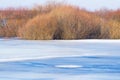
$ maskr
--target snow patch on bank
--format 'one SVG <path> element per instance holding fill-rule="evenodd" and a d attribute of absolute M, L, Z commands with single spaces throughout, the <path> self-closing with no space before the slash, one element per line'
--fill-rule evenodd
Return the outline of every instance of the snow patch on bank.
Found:
<path fill-rule="evenodd" d="M 71 68 L 69 69 L 74 68 L 80 68 L 84 66 L 81 65 L 57 65 L 54 67 L 61 68 Z"/>
<path fill-rule="evenodd" d="M 43 59 L 59 57 L 65 57 L 82 56 L 120 56 L 120 40 L 65 40 L 51 41 L 53 40 L 42 41 L 36 40 L 38 41 L 32 40 L 27 40 L 11 39 L 0 39 L 0 62 L 16 61 L 27 60 Z"/>

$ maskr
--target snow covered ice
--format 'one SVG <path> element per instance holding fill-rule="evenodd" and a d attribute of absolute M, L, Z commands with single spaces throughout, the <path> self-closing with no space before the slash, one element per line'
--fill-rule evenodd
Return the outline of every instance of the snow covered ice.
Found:
<path fill-rule="evenodd" d="M 39 41 L 29 40 L 9 39 L 0 39 L 0 79 L 3 80 L 74 80 L 120 80 L 120 40 L 77 40 L 68 41 L 70 40 L 64 41 Z"/>

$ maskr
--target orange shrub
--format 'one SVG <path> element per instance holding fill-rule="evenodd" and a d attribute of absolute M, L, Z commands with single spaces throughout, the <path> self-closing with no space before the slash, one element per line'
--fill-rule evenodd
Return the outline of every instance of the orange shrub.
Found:
<path fill-rule="evenodd" d="M 113 20 L 112 20 L 108 22 L 109 29 L 110 39 L 120 39 L 120 22 Z"/>
<path fill-rule="evenodd" d="M 84 10 L 79 10 L 81 9 L 71 6 L 67 6 L 68 5 L 64 6 L 60 6 L 54 9 L 49 13 L 41 14 L 38 16 L 34 18 L 29 21 L 28 22 L 24 27 L 19 30 L 19 36 L 24 38 L 31 39 L 78 39 L 85 38 L 83 39 L 94 38 L 99 38 L 100 34 L 100 32 L 101 26 L 99 21 L 100 21 L 99 17 L 95 16 L 95 15 Z"/>
<path fill-rule="evenodd" d="M 58 25 L 63 32 L 62 33 L 62 38 L 65 39 L 81 39 L 85 38 L 83 39 L 90 38 L 99 38 L 100 33 L 100 29 L 101 25 L 100 26 L 100 21 L 99 17 L 98 17 L 91 13 L 84 10 L 80 10 L 79 8 L 71 6 L 62 6 L 58 8 L 57 8 L 51 12 L 53 16 L 54 15 L 57 19 L 59 24 Z"/>
<path fill-rule="evenodd" d="M 119 30 L 120 22 L 120 11 L 119 9 L 114 11 L 105 9 L 93 12 L 90 12 L 79 8 L 74 6 L 59 3 L 53 2 L 55 3 L 48 3 L 47 5 L 43 5 L 37 6 L 32 9 L 31 10 L 22 8 L 20 9 L 9 8 L 4 10 L 0 10 L 0 38 L 1 36 L 10 37 L 19 37 L 27 39 L 33 39 L 37 40 L 42 39 L 42 40 L 61 39 L 111 39 L 116 39 L 120 38 L 120 28 Z M 1 24 L 1 20 L 3 20 L 6 19 L 7 21 L 5 25 L 3 25 L 3 21 Z"/>
<path fill-rule="evenodd" d="M 36 39 L 34 40 L 39 39 L 52 39 L 53 33 L 54 35 L 56 20 L 51 18 L 53 17 L 50 15 L 42 14 L 44 15 L 40 15 L 29 21 L 28 22 L 24 27 L 19 30 L 19 36 L 23 38 L 30 39 Z"/>
<path fill-rule="evenodd" d="M 106 15 L 107 19 L 112 20 L 110 19 L 115 20 L 120 22 L 120 9 L 113 11 L 107 13 Z"/>
<path fill-rule="evenodd" d="M 32 10 L 30 10 L 22 8 L 21 9 L 7 8 L 9 9 L 1 10 L 0 10 L 0 28 L 1 26 L 0 33 L 1 33 L 0 36 L 7 37 L 16 37 L 18 32 L 19 27 L 23 26 L 27 21 L 28 20 L 32 18 L 36 15 Z M 3 20 L 5 20 L 5 25 L 2 25 L 1 24 L 3 24 Z"/>

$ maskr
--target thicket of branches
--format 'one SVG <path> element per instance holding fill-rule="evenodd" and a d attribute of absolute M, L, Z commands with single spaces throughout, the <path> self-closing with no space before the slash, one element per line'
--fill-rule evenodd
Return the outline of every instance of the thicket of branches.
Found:
<path fill-rule="evenodd" d="M 17 9 L 11 8 L 0 10 L 0 36 L 3 37 L 20 37 L 25 39 L 42 40 L 64 39 L 120 39 L 120 10 L 106 10 L 108 9 L 91 12 L 83 9 L 81 9 L 78 7 L 73 6 L 59 3 L 49 3 L 49 4 L 42 6 L 37 6 L 31 9 L 24 9 L 26 8 Z"/>

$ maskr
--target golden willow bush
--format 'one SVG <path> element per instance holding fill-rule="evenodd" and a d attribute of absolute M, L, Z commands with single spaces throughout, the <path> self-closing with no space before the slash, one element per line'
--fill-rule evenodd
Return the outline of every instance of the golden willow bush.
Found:
<path fill-rule="evenodd" d="M 55 29 L 54 31 L 55 27 L 56 21 L 54 18 L 53 20 L 51 15 L 42 14 L 44 15 L 40 15 L 36 17 L 33 19 L 32 19 L 29 21 L 28 22 L 26 25 L 19 30 L 19 36 L 23 38 L 30 39 L 36 39 L 34 40 L 39 39 L 52 39 L 52 34 L 53 36 Z"/>
<path fill-rule="evenodd" d="M 120 11 L 119 9 L 114 11 L 105 9 L 106 10 L 101 10 L 93 12 L 88 11 L 83 9 L 81 9 L 78 7 L 73 6 L 59 3 L 48 3 L 47 5 L 41 6 L 36 6 L 32 9 L 11 9 L 0 10 L 0 33 L 0 37 L 20 37 L 25 39 L 40 40 L 46 40 L 65 39 L 107 39 L 120 39 Z M 1 22 L 2 19 L 6 19 L 7 21 L 6 25 L 4 25 Z"/>
<path fill-rule="evenodd" d="M 110 39 L 120 39 L 120 22 L 112 20 L 108 22 L 109 30 Z"/>
<path fill-rule="evenodd" d="M 32 17 L 36 15 L 33 11 L 26 9 L 22 8 L 24 9 L 20 8 L 21 9 L 7 8 L 9 9 L 1 10 L 0 11 L 0 36 L 5 37 L 16 37 L 18 32 L 19 27 L 24 26 L 22 25 L 26 25 L 25 24 L 29 19 L 34 18 Z"/>
<path fill-rule="evenodd" d="M 34 18 L 29 21 L 28 22 L 24 27 L 19 30 L 19 33 L 20 37 L 21 37 L 29 39 L 86 39 L 99 38 L 101 34 L 100 32 L 101 26 L 100 22 L 100 18 L 91 13 L 72 6 L 62 5 L 64 6 L 60 6 L 54 9 L 50 12 L 45 14 L 41 14 Z"/>

